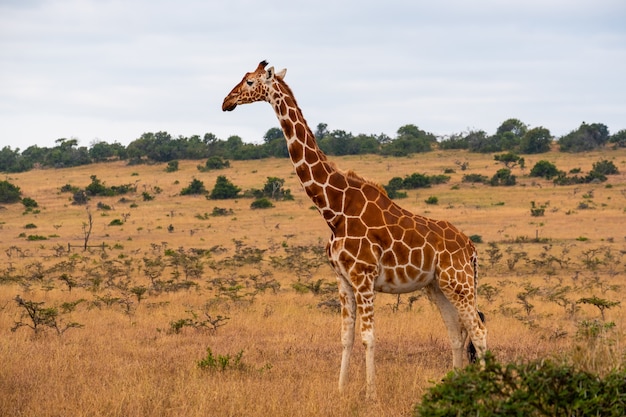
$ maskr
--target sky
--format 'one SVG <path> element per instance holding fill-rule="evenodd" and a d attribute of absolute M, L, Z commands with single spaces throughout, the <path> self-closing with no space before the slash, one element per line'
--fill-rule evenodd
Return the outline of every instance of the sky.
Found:
<path fill-rule="evenodd" d="M 626 2 L 622 0 L 405 0 L 345 0 L 287 1 L 227 0 L 0 0 L 0 148 L 25 149 L 30 146 L 53 147 L 57 138 L 77 139 L 80 147 L 102 141 L 126 145 L 147 132 L 168 131 L 173 137 L 212 134 L 223 140 L 236 134 L 249 143 L 260 143 L 268 130 L 279 125 L 271 107 L 263 102 L 240 106 L 233 112 L 222 112 L 221 103 L 228 92 L 263 59 L 279 70 L 287 67 L 286 78 L 311 129 L 324 122 L 331 131 L 336 129 L 357 134 L 385 134 L 393 138 L 401 126 L 412 124 L 442 137 L 478 129 L 493 134 L 502 122 L 513 117 L 532 127 L 547 127 L 556 138 L 576 129 L 582 122 L 606 124 L 611 134 L 626 128 Z"/>

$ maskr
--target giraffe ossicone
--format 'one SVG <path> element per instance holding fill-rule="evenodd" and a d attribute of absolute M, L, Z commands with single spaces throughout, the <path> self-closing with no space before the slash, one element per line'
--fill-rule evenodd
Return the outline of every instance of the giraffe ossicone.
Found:
<path fill-rule="evenodd" d="M 473 351 L 475 357 L 481 358 L 485 354 L 487 331 L 477 307 L 477 253 L 474 245 L 468 237 L 447 221 L 429 219 L 402 208 L 390 199 L 383 188 L 350 171 L 345 173 L 337 168 L 318 147 L 314 135 L 306 122 L 291 90 L 284 80 L 286 70 L 277 72 L 263 60 L 253 72 L 248 72 L 225 98 L 222 107 L 223 111 L 233 111 L 237 105 L 261 101 L 269 102 L 276 114 L 287 141 L 290 158 L 304 189 L 328 224 L 332 234 L 326 248 L 328 257 L 337 276 L 341 311 L 341 340 L 343 349 L 338 388 L 343 391 L 347 383 L 349 363 L 354 340 L 356 322 L 358 316 L 362 342 L 365 346 L 367 397 L 375 397 L 374 346 L 374 295 L 376 291 L 397 294 L 424 289 L 432 302 L 437 305 L 447 329 L 452 348 L 453 367 L 462 367 L 466 341 L 469 337 L 468 351 Z"/>

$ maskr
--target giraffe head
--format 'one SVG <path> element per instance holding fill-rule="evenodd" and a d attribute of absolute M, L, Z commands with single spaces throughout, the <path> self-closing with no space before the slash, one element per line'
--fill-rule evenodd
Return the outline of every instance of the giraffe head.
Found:
<path fill-rule="evenodd" d="M 265 67 L 269 64 L 265 61 L 260 62 L 255 71 L 247 73 L 243 78 L 241 82 L 237 84 L 224 100 L 222 107 L 223 111 L 233 111 L 237 105 L 250 103 L 260 101 L 269 101 L 269 92 L 272 84 L 276 78 L 283 79 L 286 72 L 286 68 L 276 73 L 273 66 L 266 70 Z"/>

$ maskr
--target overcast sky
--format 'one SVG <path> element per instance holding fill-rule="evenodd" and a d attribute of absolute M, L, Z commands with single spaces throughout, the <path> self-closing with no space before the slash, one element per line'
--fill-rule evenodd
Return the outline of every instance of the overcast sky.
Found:
<path fill-rule="evenodd" d="M 32 145 L 53 147 L 57 138 L 76 138 L 83 147 L 100 140 L 128 144 L 146 132 L 168 131 L 174 137 L 212 132 L 223 140 L 235 134 L 247 142 L 260 142 L 267 129 L 279 126 L 271 107 L 263 102 L 239 107 L 233 113 L 221 111 L 223 97 L 264 58 L 277 69 L 288 68 L 286 77 L 312 130 L 322 121 L 331 130 L 395 136 L 398 128 L 409 123 L 441 136 L 479 128 L 491 134 L 506 118 L 517 118 L 531 127 L 546 126 L 557 137 L 577 128 L 581 122 L 606 124 L 612 134 L 626 127 L 626 0 L 440 0 L 436 1 L 366 0 L 267 1 L 225 0 L 0 0 L 0 147 L 9 146 L 23 150 Z"/>

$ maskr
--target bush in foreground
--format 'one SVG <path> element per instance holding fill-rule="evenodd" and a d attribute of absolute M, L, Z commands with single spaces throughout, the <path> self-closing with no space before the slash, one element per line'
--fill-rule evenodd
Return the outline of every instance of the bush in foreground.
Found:
<path fill-rule="evenodd" d="M 536 361 L 524 364 L 499 364 L 492 355 L 487 354 L 484 370 L 477 365 L 471 365 L 463 370 L 450 372 L 441 383 L 431 388 L 424 396 L 421 403 L 414 406 L 413 416 L 479 416 L 483 417 L 502 416 L 621 416 L 626 415 L 626 371 L 613 371 L 601 378 L 594 374 L 578 370 L 571 366 L 559 364 L 549 360 Z"/>

